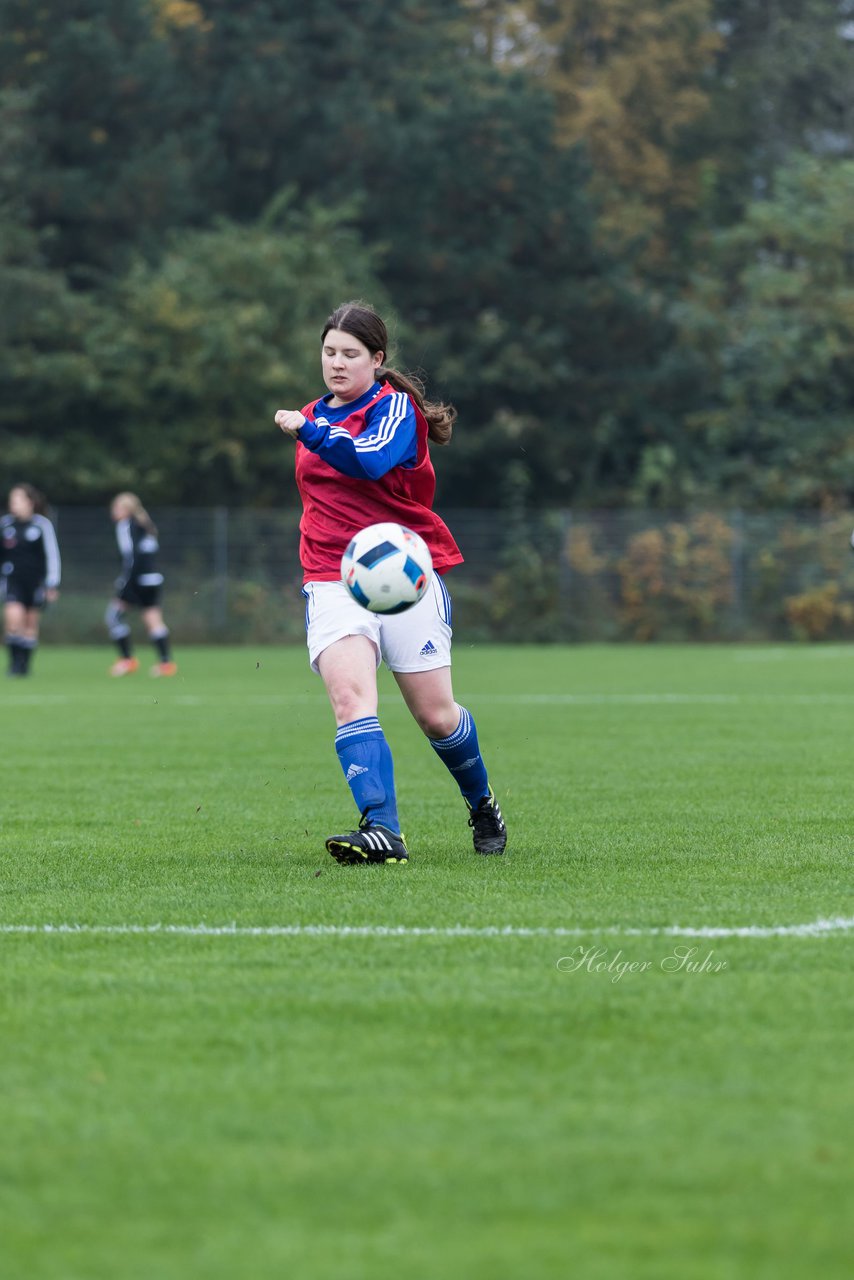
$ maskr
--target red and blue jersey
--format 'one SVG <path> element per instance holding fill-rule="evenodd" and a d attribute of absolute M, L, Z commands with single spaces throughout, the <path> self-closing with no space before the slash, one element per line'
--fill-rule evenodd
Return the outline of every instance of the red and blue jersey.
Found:
<path fill-rule="evenodd" d="M 443 573 L 464 559 L 449 530 L 432 509 L 436 481 L 428 446 L 428 425 L 422 413 L 406 393 L 398 391 L 387 382 L 377 382 L 359 399 L 338 407 L 330 406 L 331 394 L 307 405 L 301 411 L 307 421 L 299 433 L 296 451 L 296 480 L 302 503 L 300 555 L 305 581 L 333 581 L 340 576 L 340 560 L 352 536 L 364 526 L 383 521 L 396 521 L 420 534 L 429 547 L 436 572 Z"/>

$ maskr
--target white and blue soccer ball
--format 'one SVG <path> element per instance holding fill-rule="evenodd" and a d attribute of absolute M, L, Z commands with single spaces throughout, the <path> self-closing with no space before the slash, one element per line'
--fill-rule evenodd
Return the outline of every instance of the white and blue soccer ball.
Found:
<path fill-rule="evenodd" d="M 348 545 L 341 562 L 341 579 L 352 597 L 363 607 L 372 612 L 385 615 L 403 612 L 419 601 L 427 589 L 433 573 L 432 559 L 425 541 L 416 533 L 397 523 L 382 522 L 368 526 L 357 533 Z"/>

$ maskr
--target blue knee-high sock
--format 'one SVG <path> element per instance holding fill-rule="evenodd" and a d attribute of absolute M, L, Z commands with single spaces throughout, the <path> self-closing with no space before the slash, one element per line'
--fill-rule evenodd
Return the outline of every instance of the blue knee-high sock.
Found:
<path fill-rule="evenodd" d="M 340 726 L 336 733 L 335 746 L 345 777 L 360 813 L 371 822 L 381 824 L 399 835 L 400 829 L 395 790 L 392 755 L 377 717 L 365 717 Z"/>
<path fill-rule="evenodd" d="M 462 794 L 471 806 L 475 807 L 489 792 L 487 773 L 480 751 L 475 723 L 471 715 L 464 707 L 460 707 L 460 720 L 456 730 L 449 736 L 441 740 L 428 739 L 431 745 L 456 780 Z"/>

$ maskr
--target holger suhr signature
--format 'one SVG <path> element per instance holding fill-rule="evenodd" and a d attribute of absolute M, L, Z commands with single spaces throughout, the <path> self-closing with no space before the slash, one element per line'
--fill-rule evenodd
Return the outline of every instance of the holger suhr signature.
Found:
<path fill-rule="evenodd" d="M 622 948 L 610 954 L 609 949 L 601 946 L 579 944 L 571 954 L 559 958 L 555 966 L 562 973 L 609 974 L 611 982 L 616 983 L 627 975 L 641 974 L 656 968 L 666 973 L 692 975 L 719 973 L 727 969 L 727 961 L 716 959 L 714 951 L 710 949 L 701 957 L 699 946 L 684 944 L 675 945 L 666 956 L 656 960 L 625 958 Z"/>

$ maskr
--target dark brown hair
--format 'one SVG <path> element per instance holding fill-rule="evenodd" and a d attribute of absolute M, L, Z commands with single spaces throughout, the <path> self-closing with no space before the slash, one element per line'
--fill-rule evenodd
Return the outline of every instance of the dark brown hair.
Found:
<path fill-rule="evenodd" d="M 25 482 L 21 482 L 12 485 L 9 492 L 15 489 L 23 491 L 27 496 L 32 504 L 34 512 L 41 515 L 46 515 L 48 510 L 48 503 L 44 494 L 30 483 Z"/>
<path fill-rule="evenodd" d="M 375 372 L 375 381 L 388 381 L 396 390 L 406 393 L 416 404 L 428 423 L 428 435 L 431 441 L 441 445 L 449 444 L 457 412 L 453 405 L 425 400 L 424 386 L 420 379 L 411 373 L 405 374 L 383 363 Z M 321 334 L 322 342 L 331 329 L 339 330 L 358 339 L 372 355 L 382 351 L 384 362 L 388 355 L 388 333 L 384 321 L 369 304 L 358 300 L 343 303 L 328 318 Z"/>

